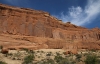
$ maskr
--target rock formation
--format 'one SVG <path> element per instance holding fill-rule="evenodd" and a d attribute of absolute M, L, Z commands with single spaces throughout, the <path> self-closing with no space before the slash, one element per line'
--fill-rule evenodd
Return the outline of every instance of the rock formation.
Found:
<path fill-rule="evenodd" d="M 34 10 L 25 8 L 21 8 L 9 6 L 1 4 L 0 5 L 0 33 L 3 34 L 8 34 L 24 36 L 32 36 L 30 37 L 25 37 L 21 38 L 24 40 L 24 39 L 28 41 L 33 42 L 38 46 L 34 48 L 40 49 L 38 48 L 44 48 L 65 49 L 73 50 L 76 49 L 92 49 L 90 48 L 96 49 L 100 49 L 100 30 L 99 28 L 89 29 L 82 27 L 71 24 L 70 22 L 64 23 L 60 20 L 59 20 L 56 18 L 52 16 L 48 13 L 43 11 Z M 36 45 L 33 45 L 33 49 L 34 47 Z"/>

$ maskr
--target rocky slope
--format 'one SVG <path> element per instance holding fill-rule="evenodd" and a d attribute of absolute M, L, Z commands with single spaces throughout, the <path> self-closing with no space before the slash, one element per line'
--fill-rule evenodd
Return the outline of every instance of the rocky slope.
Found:
<path fill-rule="evenodd" d="M 9 6 L 1 4 L 0 5 L 0 34 L 2 34 L 17 35 L 21 37 L 14 37 L 12 38 L 19 41 L 15 43 L 13 43 L 12 42 L 13 46 L 9 45 L 11 44 L 10 42 L 8 45 L 5 43 L 6 44 L 1 44 L 4 42 L 0 42 L 0 44 L 7 48 L 7 49 L 10 48 L 17 48 L 17 49 L 22 47 L 23 48 L 29 48 L 34 49 L 49 48 L 60 49 L 58 48 L 63 49 L 69 50 L 73 51 L 71 50 L 77 51 L 79 49 L 100 49 L 100 30 L 99 28 L 89 29 L 82 27 L 71 24 L 70 22 L 64 23 L 60 20 L 59 20 L 56 18 L 52 16 L 48 13 L 43 11 L 34 10 L 26 8 L 21 8 Z M 29 41 L 26 43 L 21 44 L 20 44 L 20 42 L 20 39 L 25 41 Z M 15 44 L 19 44 L 21 45 L 17 45 Z M 31 42 L 31 44 L 28 43 Z M 10 35 L 9 37 L 11 37 Z M 5 46 L 3 45 L 7 45 Z M 25 44 L 27 45 L 24 45 Z M 17 47 L 18 46 L 20 47 Z"/>

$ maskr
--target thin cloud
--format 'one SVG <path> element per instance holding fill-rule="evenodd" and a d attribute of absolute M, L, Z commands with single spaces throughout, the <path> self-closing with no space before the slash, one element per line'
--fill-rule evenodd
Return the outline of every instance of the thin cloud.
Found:
<path fill-rule="evenodd" d="M 85 5 L 85 9 L 83 9 L 79 6 L 75 7 L 73 5 L 70 9 L 69 7 L 69 11 L 66 12 L 69 14 L 64 14 L 63 12 L 59 15 L 52 15 L 55 16 L 65 22 L 68 22 L 69 21 L 74 24 L 81 26 L 88 24 L 92 22 L 93 22 L 93 21 L 100 13 L 100 0 L 88 0 L 88 2 L 86 6 Z"/>

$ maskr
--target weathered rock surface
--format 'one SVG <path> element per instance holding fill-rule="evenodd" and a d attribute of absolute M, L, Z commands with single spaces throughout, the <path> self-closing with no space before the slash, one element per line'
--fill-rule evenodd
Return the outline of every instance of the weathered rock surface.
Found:
<path fill-rule="evenodd" d="M 58 48 L 68 49 L 72 51 L 72 50 L 83 49 L 100 49 L 100 30 L 99 28 L 89 29 L 82 27 L 71 24 L 70 22 L 64 23 L 60 20 L 59 20 L 56 18 L 52 16 L 48 13 L 43 11 L 34 10 L 25 8 L 21 8 L 9 6 L 1 4 L 0 5 L 0 33 L 3 34 L 9 34 L 23 36 L 31 36 L 29 37 L 23 37 L 22 40 L 28 41 L 28 42 L 24 44 L 28 45 L 29 41 L 30 42 L 36 43 L 34 44 L 29 44 L 29 46 L 24 46 L 23 44 L 18 44 L 20 45 L 19 47 L 15 44 L 12 44 L 14 45 L 7 48 L 20 48 L 21 48 L 21 47 L 33 49 L 48 48 L 55 48 L 60 49 Z M 16 42 L 19 43 L 19 42 L 20 41 Z M 1 44 L 4 45 L 6 44 Z"/>

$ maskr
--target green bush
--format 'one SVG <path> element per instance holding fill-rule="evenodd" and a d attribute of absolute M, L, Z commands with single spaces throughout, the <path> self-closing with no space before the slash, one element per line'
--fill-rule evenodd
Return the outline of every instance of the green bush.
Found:
<path fill-rule="evenodd" d="M 63 60 L 63 57 L 59 55 L 57 56 L 55 56 L 54 60 L 58 63 Z"/>
<path fill-rule="evenodd" d="M 6 62 L 0 61 L 0 64 L 8 64 Z"/>
<path fill-rule="evenodd" d="M 69 63 L 68 59 L 64 58 L 57 64 L 69 64 Z"/>
<path fill-rule="evenodd" d="M 35 55 L 29 55 L 24 58 L 24 62 L 21 64 L 33 64 L 33 61 L 35 57 L 33 56 Z"/>
<path fill-rule="evenodd" d="M 85 60 L 85 64 L 97 64 L 97 60 L 98 60 L 96 55 L 87 55 Z"/>
<path fill-rule="evenodd" d="M 75 64 L 75 62 L 73 60 L 71 61 L 66 58 L 64 58 L 61 56 L 55 56 L 55 58 L 54 58 L 57 63 L 58 64 Z"/>

